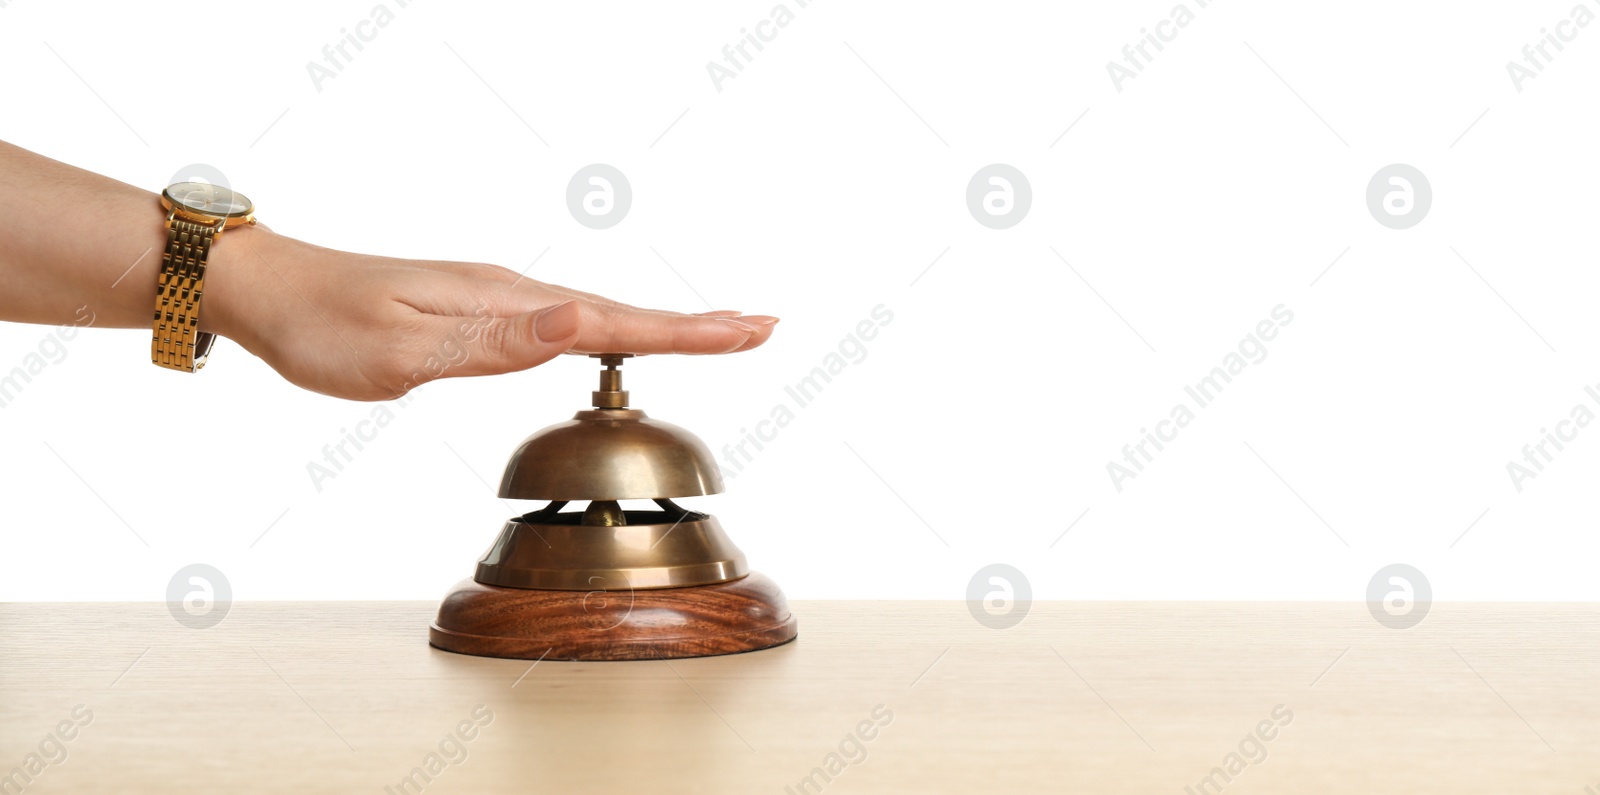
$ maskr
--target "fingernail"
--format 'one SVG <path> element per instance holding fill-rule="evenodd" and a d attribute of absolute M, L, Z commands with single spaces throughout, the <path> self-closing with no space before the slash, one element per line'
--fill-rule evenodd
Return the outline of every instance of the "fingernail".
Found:
<path fill-rule="evenodd" d="M 771 316 L 758 316 L 742 316 L 738 319 L 748 324 L 752 324 L 758 326 L 769 326 L 779 322 L 779 318 Z"/>
<path fill-rule="evenodd" d="M 580 312 L 576 300 L 570 300 L 544 310 L 537 316 L 534 329 L 538 340 L 544 342 L 553 342 L 567 339 L 577 333 L 580 323 Z"/>
<path fill-rule="evenodd" d="M 753 333 L 757 330 L 756 327 L 730 318 L 721 318 L 722 321 L 734 327 L 746 332 Z"/>
<path fill-rule="evenodd" d="M 736 310 L 719 310 L 703 313 L 702 316 L 707 317 L 737 317 L 742 314 Z"/>

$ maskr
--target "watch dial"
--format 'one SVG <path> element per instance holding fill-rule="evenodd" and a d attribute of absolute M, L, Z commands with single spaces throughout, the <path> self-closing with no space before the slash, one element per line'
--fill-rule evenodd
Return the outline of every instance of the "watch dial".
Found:
<path fill-rule="evenodd" d="M 253 208 L 246 197 L 227 188 L 200 182 L 184 182 L 169 186 L 165 192 L 168 198 L 176 204 L 194 212 L 215 217 L 234 217 L 248 214 Z"/>

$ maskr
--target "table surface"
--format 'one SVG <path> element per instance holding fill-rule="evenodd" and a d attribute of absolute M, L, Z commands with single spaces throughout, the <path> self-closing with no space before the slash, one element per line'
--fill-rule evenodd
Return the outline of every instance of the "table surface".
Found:
<path fill-rule="evenodd" d="M 1437 603 L 1422 624 L 1402 631 L 1383 627 L 1358 603 L 1034 603 L 1022 623 L 1007 630 L 983 627 L 961 602 L 796 602 L 801 637 L 793 644 L 753 654 L 663 662 L 582 663 L 474 658 L 434 650 L 425 641 L 431 603 L 237 603 L 214 628 L 180 626 L 162 603 L 0 604 L 0 781 L 34 765 L 27 793 L 142 791 L 881 793 L 1006 791 L 1199 793 L 1298 792 L 1600 793 L 1600 605 Z"/>

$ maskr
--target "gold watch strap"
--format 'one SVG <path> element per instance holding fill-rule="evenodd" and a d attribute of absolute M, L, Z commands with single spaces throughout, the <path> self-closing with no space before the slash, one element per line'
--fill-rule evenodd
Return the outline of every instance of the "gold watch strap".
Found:
<path fill-rule="evenodd" d="M 204 366 L 215 336 L 198 330 L 200 308 L 208 256 L 214 240 L 220 232 L 221 224 L 203 224 L 178 218 L 175 214 L 169 218 L 168 244 L 162 260 L 155 310 L 151 353 L 153 363 L 161 367 L 195 373 Z"/>

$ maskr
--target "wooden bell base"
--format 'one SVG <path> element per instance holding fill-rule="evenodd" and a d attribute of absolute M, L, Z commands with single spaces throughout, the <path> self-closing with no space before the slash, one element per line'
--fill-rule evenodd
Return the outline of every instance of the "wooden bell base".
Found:
<path fill-rule="evenodd" d="M 753 572 L 744 578 L 711 585 L 627 591 L 563 591 L 497 587 L 468 579 L 457 584 L 443 602 L 429 633 L 432 646 L 456 653 L 503 658 L 594 661 L 668 659 L 721 655 L 759 650 L 787 643 L 797 636 L 797 624 L 779 587 L 766 576 Z"/>

